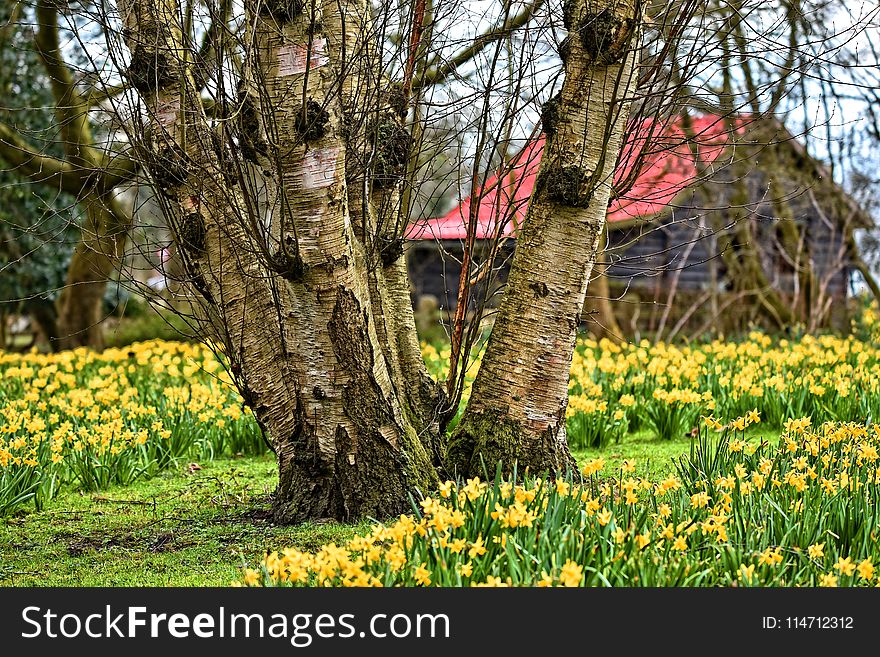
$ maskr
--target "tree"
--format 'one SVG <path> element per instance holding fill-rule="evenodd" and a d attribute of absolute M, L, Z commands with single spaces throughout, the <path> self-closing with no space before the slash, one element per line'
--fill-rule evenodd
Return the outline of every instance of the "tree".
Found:
<path fill-rule="evenodd" d="M 502 460 L 508 469 L 516 466 L 537 472 L 562 471 L 574 466 L 565 437 L 565 413 L 568 395 L 568 375 L 588 283 L 602 236 L 614 171 L 628 117 L 628 103 L 636 83 L 641 7 L 637 2 L 571 2 L 566 5 L 566 27 L 571 33 L 564 58 L 566 76 L 560 95 L 551 100 L 553 120 L 544 124 L 547 141 L 536 185 L 518 241 L 506 289 L 468 405 L 449 447 L 449 461 L 460 473 L 479 474 L 484 464 Z"/>
<path fill-rule="evenodd" d="M 59 39 L 59 4 L 48 0 L 39 0 L 32 11 L 16 4 L 6 26 L 7 31 L 24 30 L 29 19 L 34 21 L 34 52 L 42 64 L 53 98 L 59 145 L 64 154 L 52 154 L 51 141 L 39 145 L 28 140 L 10 123 L 0 123 L 0 156 L 19 175 L 47 190 L 69 194 L 76 198 L 81 211 L 80 241 L 72 254 L 64 283 L 57 301 L 57 323 L 50 338 L 54 348 L 59 349 L 85 345 L 100 348 L 103 343 L 100 323 L 103 318 L 103 301 L 108 279 L 119 259 L 131 220 L 116 198 L 117 188 L 135 177 L 135 163 L 123 155 L 105 150 L 95 137 L 90 117 L 92 105 L 65 59 Z"/>
<path fill-rule="evenodd" d="M 234 107 L 223 112 L 238 119 L 214 129 L 203 111 L 191 70 L 177 53 L 185 51 L 182 25 L 175 1 L 119 3 L 126 43 L 131 55 L 126 77 L 138 90 L 151 118 L 152 140 L 136 144 L 156 187 L 165 193 L 166 210 L 188 272 L 188 282 L 203 301 L 205 330 L 224 347 L 240 390 L 270 437 L 279 462 L 280 477 L 275 516 L 285 522 L 311 517 L 383 516 L 403 510 L 412 489 L 430 490 L 437 482 L 428 440 L 418 437 L 419 409 L 405 390 L 412 343 L 396 339 L 399 333 L 414 335 L 411 312 L 396 313 L 395 286 L 386 284 L 386 273 L 393 276 L 399 255 L 382 242 L 379 210 L 401 175 L 409 142 L 400 125 L 400 100 L 378 96 L 381 80 L 376 78 L 374 34 L 367 5 L 362 2 L 314 5 L 245 3 L 254 30 Z M 256 208 L 260 195 L 267 200 L 269 221 Z M 381 160 L 368 169 L 358 154 Z"/>
<path fill-rule="evenodd" d="M 443 393 L 428 377 L 418 349 L 400 243 L 400 186 L 410 155 L 410 135 L 404 128 L 414 67 L 408 66 L 403 83 L 391 84 L 383 74 L 377 24 L 366 2 L 274 3 L 246 2 L 246 22 L 254 31 L 243 41 L 241 70 L 234 96 L 223 93 L 224 77 L 217 75 L 218 121 L 206 115 L 190 63 L 186 24 L 176 1 L 119 3 L 126 83 L 137 90 L 145 124 L 129 133 L 135 152 L 161 193 L 191 290 L 201 299 L 204 332 L 222 346 L 241 392 L 269 436 L 278 457 L 280 476 L 275 515 L 282 522 L 312 517 L 383 516 L 404 510 L 412 490 L 429 490 L 437 484 L 436 464 L 442 455 L 440 415 Z M 636 17 L 627 18 L 623 43 L 606 45 L 598 33 L 596 47 L 629 51 L 629 39 L 637 32 Z M 583 132 L 585 119 L 579 119 L 574 130 Z M 578 58 L 584 45 L 572 46 Z"/>
<path fill-rule="evenodd" d="M 853 212 L 852 200 L 841 194 L 838 184 L 852 193 L 854 176 L 843 174 L 842 159 L 832 144 L 862 142 L 871 129 L 859 126 L 859 113 L 871 113 L 872 101 L 867 90 L 875 88 L 878 57 L 870 35 L 876 27 L 878 8 L 837 2 L 735 0 L 708 3 L 693 19 L 700 32 L 695 38 L 695 51 L 717 53 L 701 70 L 675 58 L 668 59 L 681 90 L 680 112 L 685 128 L 692 112 L 708 111 L 726 118 L 732 143 L 721 184 L 712 181 L 702 192 L 709 197 L 727 199 L 727 208 L 711 217 L 715 224 L 694 226 L 694 239 L 711 232 L 730 284 L 730 294 L 749 304 L 750 312 L 741 316 L 767 328 L 784 331 L 798 324 L 812 331 L 827 325 L 830 314 L 830 299 L 826 292 L 829 277 L 848 267 L 859 269 L 861 259 L 855 249 L 840 248 L 835 269 L 824 271 L 810 247 L 811 240 L 800 212 L 813 194 L 840 209 L 842 241 L 852 243 L 851 232 L 858 222 L 844 218 L 861 213 Z M 746 188 L 750 172 L 759 171 L 767 181 L 759 195 L 772 208 L 773 223 L 769 230 L 756 219 L 755 191 Z M 778 260 L 785 264 L 775 275 L 793 280 L 794 293 L 786 294 L 774 285 L 764 263 Z M 667 296 L 667 308 L 675 298 L 675 274 Z M 703 301 L 717 306 L 717 289 Z M 843 159 L 855 161 L 854 148 Z"/>
<path fill-rule="evenodd" d="M 12 171 L 0 171 L 0 298 L 6 303 L 0 304 L 0 349 L 8 347 L 5 332 L 8 315 L 18 313 L 29 315 L 35 325 L 35 340 L 39 332 L 43 337 L 56 334 L 56 320 L 54 305 L 56 293 L 63 285 L 66 263 L 70 253 L 69 242 L 77 236 L 69 227 L 72 222 L 69 209 L 71 198 L 65 194 L 51 193 L 37 194 Z M 41 65 L 33 52 L 21 47 L 20 36 L 15 29 L 14 15 L 7 15 L 0 19 L 7 26 L 0 29 L 0 97 L 10 98 L 14 95 L 22 107 L 30 108 L 27 113 L 19 113 L 20 126 L 29 131 L 43 131 L 52 122 L 52 112 L 39 109 L 51 104 L 52 99 L 41 76 Z M 7 119 L 15 110 L 3 108 L 2 115 Z"/>

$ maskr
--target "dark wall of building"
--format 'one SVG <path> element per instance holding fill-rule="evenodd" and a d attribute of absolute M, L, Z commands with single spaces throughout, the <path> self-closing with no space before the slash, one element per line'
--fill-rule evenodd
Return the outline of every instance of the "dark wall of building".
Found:
<path fill-rule="evenodd" d="M 675 210 L 664 222 L 639 225 L 623 230 L 610 230 L 607 254 L 609 284 L 613 289 L 664 293 L 675 281 L 680 290 L 708 290 L 717 284 L 721 292 L 727 289 L 726 272 L 716 232 L 689 209 Z M 407 256 L 414 297 L 433 295 L 445 311 L 455 309 L 463 249 L 461 241 L 422 241 L 409 243 Z M 844 242 L 840 229 L 816 215 L 806 215 L 809 250 L 816 276 L 828 296 L 844 298 L 847 293 L 849 270 L 845 265 Z M 770 284 L 783 293 L 794 294 L 796 281 L 788 261 L 780 254 L 771 231 L 762 225 L 757 232 L 761 241 L 762 263 Z M 490 282 L 481 281 L 474 296 L 478 299 L 488 298 L 490 304 L 507 275 L 513 251 L 513 240 L 509 240 L 495 261 L 495 272 Z M 477 259 L 485 264 L 485 244 Z M 757 212 L 751 221 L 764 222 Z M 765 222 L 771 229 L 775 222 Z"/>
<path fill-rule="evenodd" d="M 707 307 L 698 312 L 689 309 L 707 303 L 711 289 L 723 295 L 734 287 L 729 279 L 722 252 L 726 246 L 735 255 L 738 249 L 756 250 L 770 286 L 789 299 L 803 292 L 790 257 L 781 244 L 781 221 L 795 221 L 805 242 L 800 246 L 802 258 L 809 258 L 825 304 L 837 304 L 847 296 L 851 271 L 847 264 L 843 223 L 832 200 L 820 201 L 818 189 L 811 189 L 809 176 L 798 170 L 804 184 L 773 182 L 755 164 L 748 174 L 739 179 L 723 169 L 683 199 L 660 220 L 624 228 L 611 227 L 605 256 L 610 297 L 622 328 L 629 333 L 652 333 L 662 321 L 668 331 L 684 314 L 699 325 L 709 320 Z M 415 300 L 424 295 L 435 296 L 442 311 L 455 310 L 464 243 L 458 240 L 411 242 L 408 246 L 408 262 Z M 514 240 L 507 240 L 496 258 L 492 277 L 483 276 L 469 303 L 472 310 L 484 301 L 493 306 L 507 275 L 514 248 Z M 740 245 L 735 237 L 732 243 L 722 231 L 736 221 L 750 222 L 753 244 Z M 741 324 L 747 323 L 748 308 L 732 302 L 726 312 L 740 315 Z M 476 260 L 485 267 L 489 245 L 479 244 Z M 669 292 L 673 287 L 677 290 L 673 307 L 664 311 Z M 712 294 L 716 307 L 725 303 Z"/>
<path fill-rule="evenodd" d="M 442 311 L 455 310 L 461 270 L 461 261 L 463 254 L 463 242 L 459 240 L 422 240 L 410 242 L 407 246 L 407 260 L 414 299 L 427 295 L 435 296 Z M 471 308 L 480 303 L 492 305 L 498 301 L 498 295 L 507 277 L 516 242 L 509 238 L 499 249 L 489 274 L 488 261 L 489 251 L 487 243 L 478 244 L 475 260 L 479 267 L 478 274 L 472 274 L 472 278 L 480 278 L 471 291 Z"/>

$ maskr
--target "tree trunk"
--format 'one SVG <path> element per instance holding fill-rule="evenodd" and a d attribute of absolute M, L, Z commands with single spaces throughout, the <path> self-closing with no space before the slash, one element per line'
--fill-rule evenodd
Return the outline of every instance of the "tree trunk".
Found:
<path fill-rule="evenodd" d="M 863 259 L 861 255 L 853 233 L 852 224 L 847 224 L 844 237 L 847 248 L 847 255 L 849 256 L 852 267 L 861 274 L 866 285 L 875 299 L 880 303 L 880 287 L 871 269 Z"/>
<path fill-rule="evenodd" d="M 190 70 L 173 56 L 183 50 L 174 0 L 136 0 L 122 11 L 130 50 L 151 61 L 158 88 L 140 90 L 153 115 L 160 118 L 165 144 L 154 145 L 149 168 L 154 177 L 164 175 L 160 163 L 174 157 L 187 168 L 184 180 L 166 187 L 175 238 L 185 257 L 192 286 L 203 299 L 207 330 L 224 346 L 235 381 L 277 454 L 280 477 L 274 505 L 275 521 L 288 523 L 313 518 L 387 517 L 408 510 L 410 493 L 430 490 L 437 485 L 437 475 L 400 399 L 377 333 L 370 297 L 367 253 L 353 226 L 346 175 L 351 123 L 343 111 L 348 90 L 357 87 L 344 77 L 359 74 L 342 56 L 358 57 L 360 41 L 370 35 L 366 2 L 318 2 L 314 7 L 278 2 L 248 4 L 256 40 L 247 57 L 252 70 L 244 90 L 258 90 L 243 118 L 241 138 L 251 141 L 250 156 L 272 189 L 273 207 L 254 209 L 246 184 L 229 184 L 228 178 L 247 163 L 227 151 L 242 141 L 217 145 L 202 111 Z M 175 68 L 156 75 L 159 61 Z"/>
<path fill-rule="evenodd" d="M 100 196 L 90 193 L 80 204 L 85 214 L 81 238 L 71 258 L 64 287 L 57 301 L 57 329 L 55 334 L 49 336 L 52 347 L 57 350 L 87 347 L 99 350 L 104 346 L 102 322 L 104 318 L 103 302 L 109 278 L 122 255 L 129 228 L 130 219 L 108 195 Z"/>
<path fill-rule="evenodd" d="M 442 386 L 433 380 L 428 371 L 421 353 L 413 310 L 409 276 L 403 245 L 407 218 L 402 215 L 400 185 L 406 170 L 406 161 L 401 159 L 392 188 L 373 191 L 371 205 L 376 221 L 371 232 L 376 238 L 372 248 L 373 258 L 368 262 L 371 294 L 378 335 L 393 377 L 395 387 L 408 415 L 436 467 L 441 467 L 445 451 L 444 427 L 441 421 L 441 413 L 445 405 L 445 394 Z M 402 115 L 386 112 L 386 125 L 396 124 L 395 130 L 405 131 Z M 383 164 L 383 173 L 387 179 L 388 169 Z M 376 144 L 382 158 L 382 144 Z"/>
<path fill-rule="evenodd" d="M 448 467 L 462 475 L 483 474 L 483 462 L 491 472 L 500 459 L 504 471 L 561 472 L 574 466 L 566 441 L 565 418 L 568 396 L 568 379 L 579 319 L 605 221 L 613 175 L 636 76 L 634 68 L 640 16 L 637 2 L 590 2 L 574 0 L 565 5 L 566 26 L 570 32 L 565 60 L 566 77 L 561 93 L 543 113 L 547 141 L 536 185 L 516 248 L 505 294 L 466 410 L 452 438 L 448 452 Z"/>
<path fill-rule="evenodd" d="M 442 468 L 446 450 L 444 411 L 446 407 L 445 388 L 430 376 L 421 352 L 412 301 L 411 285 L 405 252 L 405 232 L 409 223 L 415 173 L 424 144 L 421 111 L 422 89 L 414 91 L 413 81 L 424 77 L 432 48 L 434 13 L 433 0 L 416 0 L 413 6 L 408 62 L 400 88 L 390 87 L 392 92 L 384 96 L 390 110 L 395 111 L 399 129 L 406 129 L 407 116 L 412 108 L 408 140 L 410 150 L 397 172 L 402 175 L 392 193 L 374 192 L 374 202 L 377 212 L 386 294 L 394 324 L 392 331 L 394 347 L 400 370 L 400 388 L 412 420 L 434 462 L 435 467 Z"/>

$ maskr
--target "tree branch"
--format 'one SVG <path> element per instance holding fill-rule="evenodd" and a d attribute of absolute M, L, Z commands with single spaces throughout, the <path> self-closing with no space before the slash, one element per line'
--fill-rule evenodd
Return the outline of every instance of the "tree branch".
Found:
<path fill-rule="evenodd" d="M 198 50 L 194 55 L 195 70 L 194 75 L 197 89 L 202 92 L 209 78 L 205 72 L 208 67 L 208 59 L 216 59 L 218 45 L 221 40 L 221 36 L 230 18 L 232 6 L 232 0 L 221 0 L 219 15 L 212 20 L 203 36 Z M 124 82 L 116 85 L 107 85 L 102 88 L 92 87 L 85 95 L 85 102 L 89 107 L 93 107 L 107 100 L 111 100 L 132 87 Z M 203 105 L 207 111 L 213 108 L 214 102 L 203 98 Z"/>
<path fill-rule="evenodd" d="M 426 88 L 443 82 L 459 68 L 477 56 L 485 47 L 493 42 L 507 37 L 514 31 L 528 24 L 538 10 L 545 4 L 547 0 L 535 0 L 518 14 L 508 19 L 500 26 L 486 32 L 475 38 L 472 44 L 444 63 L 430 68 L 420 80 L 416 80 L 413 84 L 413 90 L 417 92 Z"/>
<path fill-rule="evenodd" d="M 75 166 L 96 166 L 101 159 L 94 151 L 94 146 L 89 124 L 88 105 L 77 89 L 71 72 L 64 60 L 59 44 L 57 5 L 49 0 L 38 0 L 36 11 L 37 30 L 34 39 L 37 52 L 49 77 L 52 90 L 56 103 L 55 111 L 59 124 L 66 153 L 71 164 Z"/>
<path fill-rule="evenodd" d="M 116 97 L 130 87 L 124 84 L 111 85 L 100 88 L 93 88 L 86 93 L 85 100 L 86 104 L 90 107 L 94 107 L 102 102 Z"/>
<path fill-rule="evenodd" d="M 16 28 L 22 12 L 22 3 L 14 3 L 11 8 L 8 19 L 0 25 L 0 47 L 5 47 L 11 39 L 12 34 Z"/>
<path fill-rule="evenodd" d="M 20 174 L 26 177 L 32 182 L 41 184 L 70 193 L 78 197 L 87 189 L 94 188 L 99 192 L 106 192 L 123 183 L 133 179 L 137 171 L 137 164 L 131 159 L 124 155 L 115 156 L 110 160 L 111 166 L 105 168 L 76 166 L 57 158 L 40 153 L 38 148 L 24 140 L 19 133 L 5 123 L 0 122 L 0 159 L 4 160 Z"/>
<path fill-rule="evenodd" d="M 37 30 L 34 39 L 36 51 L 48 76 L 55 101 L 55 111 L 66 156 L 63 160 L 41 153 L 39 148 L 28 142 L 11 126 L 0 123 L 0 157 L 32 182 L 44 184 L 73 194 L 79 198 L 85 191 L 108 192 L 118 185 L 134 178 L 137 171 L 137 164 L 125 155 L 99 152 L 95 147 L 90 124 L 88 99 L 80 93 L 70 69 L 65 62 L 60 48 L 57 5 L 51 0 L 38 0 L 36 11 Z"/>

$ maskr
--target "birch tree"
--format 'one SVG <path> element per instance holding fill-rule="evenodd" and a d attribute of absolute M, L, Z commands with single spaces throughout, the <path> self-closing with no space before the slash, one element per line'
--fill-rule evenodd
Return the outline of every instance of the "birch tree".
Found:
<path fill-rule="evenodd" d="M 547 140 L 536 184 L 519 238 L 505 292 L 467 408 L 449 447 L 449 463 L 458 473 L 479 474 L 484 465 L 501 460 L 509 470 L 515 466 L 537 472 L 563 472 L 574 465 L 565 437 L 565 416 L 568 394 L 568 375 L 587 287 L 603 231 L 615 167 L 628 115 L 628 103 L 636 84 L 636 64 L 642 7 L 637 0 L 590 1 L 572 1 L 565 5 L 565 20 L 569 35 L 564 50 L 565 79 L 561 92 L 544 111 Z"/>
<path fill-rule="evenodd" d="M 189 274 L 187 282 L 203 302 L 205 332 L 223 347 L 240 390 L 267 434 L 278 459 L 280 479 L 274 513 L 280 522 L 316 517 L 385 516 L 405 510 L 410 492 L 431 490 L 437 483 L 430 438 L 416 432 L 425 425 L 407 390 L 412 343 L 398 338 L 414 331 L 411 313 L 397 313 L 394 288 L 383 275 L 397 264 L 377 238 L 378 209 L 405 167 L 407 140 L 400 127 L 400 104 L 378 93 L 384 84 L 377 76 L 371 19 L 366 2 L 274 3 L 246 2 L 247 22 L 251 29 L 231 122 L 213 127 L 204 112 L 186 59 L 180 8 L 176 1 L 147 2 L 135 0 L 119 4 L 125 42 L 132 57 L 126 73 L 149 111 L 151 141 L 139 144 L 155 185 L 163 191 L 168 215 Z M 370 159 L 380 159 L 381 165 L 366 166 Z"/>

